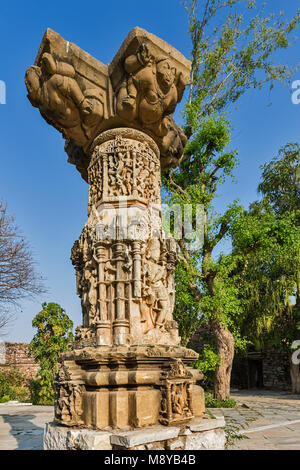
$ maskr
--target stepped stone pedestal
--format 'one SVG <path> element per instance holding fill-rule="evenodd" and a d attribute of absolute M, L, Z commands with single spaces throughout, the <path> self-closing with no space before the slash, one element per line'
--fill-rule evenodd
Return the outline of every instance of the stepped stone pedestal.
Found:
<path fill-rule="evenodd" d="M 198 384 L 203 375 L 190 366 L 199 356 L 193 351 L 181 346 L 177 324 L 172 315 L 175 299 L 174 270 L 179 255 L 176 241 L 162 229 L 160 187 L 162 170 L 174 167 L 180 162 L 186 141 L 184 133 L 176 124 L 172 116 L 188 82 L 191 64 L 177 50 L 153 35 L 137 27 L 127 37 L 111 63 L 106 66 L 50 29 L 46 31 L 33 66 L 27 69 L 25 79 L 30 103 L 39 109 L 44 119 L 62 133 L 69 162 L 74 164 L 89 186 L 88 220 L 72 249 L 71 259 L 75 269 L 77 290 L 82 306 L 82 325 L 77 327 L 73 350 L 61 355 L 60 368 L 55 381 L 55 419 L 46 427 L 45 448 L 151 448 L 218 448 L 224 446 L 224 432 L 218 420 L 203 419 L 205 410 L 203 389 Z"/>
<path fill-rule="evenodd" d="M 161 425 L 153 426 L 127 431 L 114 430 L 110 431 L 98 431 L 86 429 L 78 429 L 62 427 L 53 422 L 46 425 L 44 440 L 44 448 L 47 450 L 154 450 L 223 450 L 225 446 L 225 434 L 223 429 L 225 425 L 224 418 L 217 418 L 213 419 L 205 415 L 203 418 L 194 418 L 185 423 L 181 423 L 174 426 L 165 426 Z"/>

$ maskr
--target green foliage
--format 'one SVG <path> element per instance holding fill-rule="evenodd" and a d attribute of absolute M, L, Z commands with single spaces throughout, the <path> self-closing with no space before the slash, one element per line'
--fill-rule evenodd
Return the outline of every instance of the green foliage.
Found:
<path fill-rule="evenodd" d="M 214 372 L 216 368 L 220 363 L 220 358 L 216 351 L 215 343 L 214 345 L 211 337 L 206 337 L 205 332 L 203 335 L 203 340 L 205 343 L 202 349 L 199 353 L 199 357 L 197 361 L 193 365 L 193 367 L 200 370 L 204 375 L 203 379 L 201 381 L 201 386 L 206 390 L 211 390 L 213 387 Z"/>
<path fill-rule="evenodd" d="M 211 205 L 218 187 L 223 184 L 227 177 L 233 178 L 233 170 L 237 163 L 237 152 L 228 150 L 231 129 L 229 121 L 223 116 L 212 115 L 202 121 L 203 126 L 189 141 L 179 168 L 164 175 L 163 181 L 167 192 L 165 199 L 170 205 L 179 204 L 184 211 L 184 204 L 189 204 L 195 209 L 200 203 L 203 207 L 203 221 L 204 231 L 202 244 L 191 242 L 182 233 L 182 238 L 179 242 L 181 261 L 178 265 L 175 273 L 176 289 L 176 298 L 174 315 L 179 324 L 180 335 L 185 346 L 201 324 L 216 318 L 226 326 L 231 328 L 237 342 L 237 347 L 244 346 L 233 319 L 240 311 L 240 305 L 238 297 L 238 289 L 229 274 L 235 266 L 236 260 L 230 256 L 221 255 L 217 258 L 213 258 L 213 251 L 226 236 L 232 223 L 243 211 L 236 201 L 229 205 L 225 213 L 221 215 L 215 213 Z"/>
<path fill-rule="evenodd" d="M 58 370 L 58 365 L 57 361 L 59 356 L 63 351 L 67 351 L 71 346 L 73 338 L 72 327 L 73 329 L 73 323 L 69 318 L 62 307 L 55 303 L 42 303 L 43 308 L 35 317 L 32 322 L 33 327 L 37 328 L 37 332 L 30 344 L 30 353 L 35 357 L 35 362 L 39 363 L 40 367 L 38 374 L 38 380 L 30 383 L 32 398 L 34 403 L 45 404 L 53 403 L 54 396 L 53 389 L 54 378 Z"/>
<path fill-rule="evenodd" d="M 233 399 L 227 399 L 223 400 L 217 399 L 213 397 L 212 393 L 208 392 L 205 392 L 205 406 L 208 408 L 235 408 L 236 406 L 236 401 Z"/>
<path fill-rule="evenodd" d="M 297 144 L 288 144 L 280 150 L 279 154 L 270 163 L 263 165 L 262 181 L 259 188 L 263 196 L 261 200 L 254 203 L 250 206 L 249 211 L 244 213 L 235 223 L 232 228 L 233 245 L 235 254 L 240 259 L 234 277 L 240 287 L 243 310 L 243 314 L 240 319 L 243 335 L 249 339 L 255 347 L 260 349 L 267 346 L 279 347 L 287 350 L 299 333 L 299 318 L 300 239 L 299 222 L 300 218 L 299 187 L 297 179 L 297 167 L 299 166 L 300 148 Z M 296 299 L 296 305 L 291 305 L 290 299 L 293 295 Z"/>
<path fill-rule="evenodd" d="M 52 387 L 53 389 L 53 381 L 52 376 L 49 381 L 45 382 L 40 379 L 31 379 L 28 384 L 30 393 L 30 401 L 35 405 L 45 405 L 54 406 L 54 397 Z"/>
<path fill-rule="evenodd" d="M 197 369 L 201 370 L 202 373 L 206 374 L 207 372 L 214 371 L 216 367 L 220 362 L 220 359 L 218 355 L 210 344 L 205 344 L 202 352 L 199 356 L 198 360 L 196 361 L 194 365 Z"/>
<path fill-rule="evenodd" d="M 242 424 L 235 419 L 231 418 L 230 420 L 226 420 L 226 425 L 224 428 L 226 439 L 225 449 L 227 450 L 229 449 L 233 449 L 237 441 L 248 439 L 250 438 L 244 434 L 242 434 L 239 432 L 249 426 L 249 424 L 253 420 L 249 419 L 243 424 Z"/>
<path fill-rule="evenodd" d="M 264 196 L 261 202 L 267 209 L 269 208 L 278 216 L 288 213 L 294 215 L 295 219 L 295 224 L 299 226 L 300 220 L 300 147 L 298 143 L 289 143 L 280 149 L 278 155 L 274 157 L 271 161 L 262 166 L 262 180 L 258 187 L 259 192 Z"/>
<path fill-rule="evenodd" d="M 175 271 L 175 285 L 181 287 L 176 289 L 176 300 L 174 312 L 173 311 L 174 319 L 178 322 L 179 328 L 179 333 L 181 337 L 181 342 L 183 346 L 186 346 L 193 335 L 201 326 L 202 322 L 199 311 L 199 303 L 195 298 L 194 292 L 191 290 L 191 286 L 195 281 L 195 275 L 192 269 L 188 270 L 183 262 L 179 262 Z"/>
<path fill-rule="evenodd" d="M 0 403 L 12 400 L 16 400 L 22 402 L 26 402 L 30 401 L 30 395 L 25 376 L 14 366 L 10 367 L 6 367 L 1 369 L 0 376 Z"/>
<path fill-rule="evenodd" d="M 189 100 L 186 107 L 187 129 L 191 132 L 195 132 L 201 125 L 201 119 L 215 111 L 219 112 L 236 102 L 246 91 L 252 88 L 261 89 L 265 83 L 269 83 L 271 90 L 277 81 L 287 82 L 297 68 L 291 68 L 274 60 L 274 53 L 278 50 L 286 49 L 293 41 L 291 35 L 298 27 L 300 20 L 300 11 L 296 12 L 294 17 L 289 20 L 285 20 L 283 15 L 265 14 L 266 4 L 258 8 L 256 2 L 251 0 L 207 0 L 203 1 L 189 0 L 185 5 L 189 18 L 189 26 L 192 43 L 192 83 Z"/>

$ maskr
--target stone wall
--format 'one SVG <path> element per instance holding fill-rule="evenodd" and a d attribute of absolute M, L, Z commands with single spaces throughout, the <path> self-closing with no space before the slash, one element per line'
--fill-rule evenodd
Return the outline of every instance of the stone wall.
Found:
<path fill-rule="evenodd" d="M 231 381 L 231 388 L 248 389 L 255 388 L 259 389 L 282 390 L 290 390 L 291 386 L 289 360 L 288 356 L 281 352 L 270 350 L 264 350 L 266 351 L 254 352 L 249 352 L 246 357 L 237 354 L 234 359 Z"/>
<path fill-rule="evenodd" d="M 268 349 L 262 351 L 250 352 L 250 350 L 246 356 L 235 354 L 231 379 L 231 388 L 247 389 L 256 388 L 260 389 L 283 390 L 291 390 L 291 385 L 289 359 L 288 355 L 282 352 Z M 196 332 L 191 339 L 189 346 L 197 352 L 201 352 L 205 343 L 211 334 L 209 327 L 204 327 Z M 202 381 L 202 385 L 206 383 Z"/>
<path fill-rule="evenodd" d="M 288 390 L 291 388 L 291 384 L 289 370 L 290 370 L 289 363 L 289 359 L 287 355 L 274 351 L 269 350 L 265 351 L 263 359 L 263 382 L 264 388 L 278 390 Z"/>
<path fill-rule="evenodd" d="M 4 342 L 1 349 L 2 351 L 0 365 L 0 370 L 6 367 L 12 366 L 16 366 L 20 371 L 24 375 L 28 378 L 35 378 L 37 373 L 39 369 L 39 365 L 34 362 L 34 359 L 28 356 L 29 350 L 29 344 L 25 343 L 18 343 Z"/>

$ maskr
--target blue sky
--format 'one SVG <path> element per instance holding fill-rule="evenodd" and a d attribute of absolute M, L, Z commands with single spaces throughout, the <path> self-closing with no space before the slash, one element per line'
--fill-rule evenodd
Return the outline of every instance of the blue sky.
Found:
<path fill-rule="evenodd" d="M 33 63 L 45 30 L 48 26 L 104 63 L 110 62 L 130 30 L 137 25 L 166 40 L 189 58 L 190 50 L 186 14 L 180 0 L 133 0 L 108 2 L 100 1 L 64 1 L 38 2 L 29 0 L 25 2 L 10 1 L 0 6 L 0 32 L 1 46 L 0 79 L 5 81 L 7 89 L 7 103 L 0 106 L 0 153 L 1 157 L 0 178 L 0 199 L 7 201 L 9 214 L 14 215 L 18 225 L 31 246 L 40 272 L 46 280 L 48 293 L 32 301 L 21 301 L 21 310 L 17 312 L 17 319 L 5 339 L 11 341 L 30 341 L 34 332 L 31 326 L 32 317 L 40 310 L 42 301 L 55 301 L 62 305 L 76 325 L 81 323 L 80 302 L 75 293 L 75 276 L 70 260 L 70 251 L 74 241 L 79 235 L 86 219 L 88 187 L 74 167 L 68 164 L 61 135 L 42 119 L 37 109 L 32 107 L 26 97 L 24 78 L 26 68 Z M 237 197 L 246 206 L 257 197 L 256 190 L 260 175 L 259 165 L 271 159 L 285 143 L 300 141 L 300 106 L 292 105 L 290 89 L 277 85 L 270 96 L 267 89 L 260 92 L 249 91 L 240 101 L 238 110 L 232 115 L 234 127 L 232 145 L 239 150 L 240 164 L 236 172 L 236 183 L 229 182 L 223 186 L 216 208 L 220 210 Z M 282 10 L 290 17 L 298 8 L 298 0 L 281 1 L 274 0 L 267 2 L 274 12 Z M 300 45 L 298 40 L 294 46 L 278 55 L 278 59 L 293 65 L 300 61 Z M 294 78 L 300 80 L 300 70 Z M 177 111 L 177 121 L 181 117 Z M 268 106 L 271 99 L 272 107 Z"/>

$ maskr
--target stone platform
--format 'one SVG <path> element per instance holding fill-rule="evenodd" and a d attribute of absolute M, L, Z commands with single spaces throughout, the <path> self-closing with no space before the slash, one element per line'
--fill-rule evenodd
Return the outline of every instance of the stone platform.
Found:
<path fill-rule="evenodd" d="M 220 417 L 213 419 L 206 415 L 202 418 L 194 418 L 190 422 L 175 426 L 151 426 L 144 428 L 126 431 L 99 431 L 86 429 L 72 428 L 61 426 L 53 422 L 47 423 L 44 434 L 44 449 L 47 450 L 224 450 L 225 446 L 225 434 L 224 430 L 225 422 L 224 418 Z"/>

